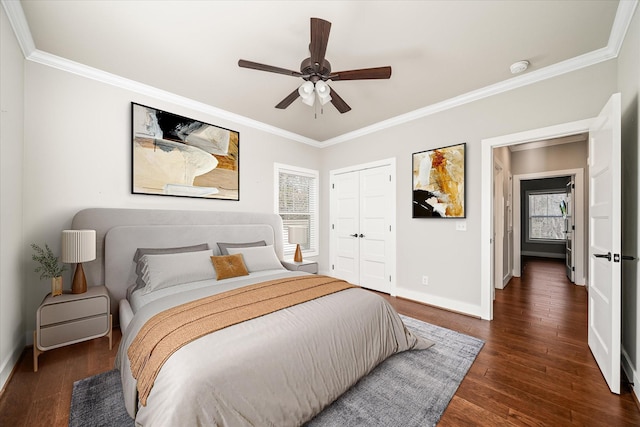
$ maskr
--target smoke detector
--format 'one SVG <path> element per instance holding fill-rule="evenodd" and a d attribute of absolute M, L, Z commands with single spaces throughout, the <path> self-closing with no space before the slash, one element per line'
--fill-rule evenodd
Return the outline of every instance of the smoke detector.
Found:
<path fill-rule="evenodd" d="M 522 60 L 514 63 L 510 66 L 510 70 L 512 74 L 518 74 L 524 71 L 529 67 L 530 63 L 526 60 Z"/>

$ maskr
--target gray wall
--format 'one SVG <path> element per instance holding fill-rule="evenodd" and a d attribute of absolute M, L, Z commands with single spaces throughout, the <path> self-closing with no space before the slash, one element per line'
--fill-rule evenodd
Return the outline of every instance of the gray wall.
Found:
<path fill-rule="evenodd" d="M 478 251 L 480 246 L 480 180 L 481 176 L 480 143 L 482 139 L 563 123 L 595 117 L 616 88 L 616 61 L 607 62 L 442 112 L 345 143 L 323 149 L 323 176 L 331 170 L 395 156 L 397 164 L 397 295 L 469 313 L 479 312 L 480 304 L 480 259 Z M 459 143 L 467 141 L 466 212 L 467 232 L 455 231 L 455 221 L 448 219 L 411 219 L 411 153 Z M 325 227 L 321 236 L 321 248 L 328 248 L 329 232 Z M 321 217 L 328 218 L 328 204 L 322 204 Z M 429 287 L 421 284 L 421 275 L 429 275 Z M 325 249 L 320 258 L 323 264 L 327 264 L 329 254 Z M 321 194 L 328 194 L 328 181 L 323 180 Z M 511 169 L 515 176 L 515 163 Z"/>
<path fill-rule="evenodd" d="M 23 206 L 24 244 L 18 248 L 26 262 L 26 325 L 27 341 L 35 323 L 35 313 L 44 296 L 50 291 L 50 285 L 33 273 L 34 263 L 30 261 L 30 242 L 49 243 L 55 254 L 60 252 L 60 231 L 70 226 L 73 215 L 79 210 L 89 207 L 110 207 L 269 212 L 274 212 L 274 161 L 319 170 L 319 149 L 213 116 L 36 63 L 28 60 L 25 67 L 25 110 Z M 235 130 L 240 132 L 240 201 L 216 200 L 131 194 L 131 101 Z M 63 277 L 65 288 L 69 288 L 71 281 L 71 271 Z M 11 160 L 19 163 L 23 159 L 15 157 Z"/>
<path fill-rule="evenodd" d="M 636 8 L 635 14 L 618 59 L 618 72 L 619 90 L 622 95 L 622 196 L 623 211 L 622 226 L 622 244 L 623 254 L 640 256 L 638 244 L 640 238 L 638 224 L 639 213 L 638 206 L 638 195 L 639 183 L 638 165 L 640 161 L 640 155 L 638 150 L 640 127 L 639 121 L 640 67 L 640 8 Z M 623 364 L 628 375 L 636 375 L 629 379 L 634 383 L 635 396 L 640 396 L 640 376 L 638 371 L 640 367 L 640 291 L 640 277 L 638 273 L 638 261 L 623 261 L 622 266 L 623 285 L 622 294 L 622 338 Z"/>
<path fill-rule="evenodd" d="M 22 186 L 23 168 L 24 78 L 24 58 L 7 18 L 4 8 L 0 7 L 0 102 L 0 294 L 0 390 L 2 388 L 25 345 L 25 320 L 26 316 L 25 303 L 27 289 L 23 272 L 25 262 L 23 256 L 24 243 L 22 237 L 23 226 L 22 217 L 23 209 Z"/>

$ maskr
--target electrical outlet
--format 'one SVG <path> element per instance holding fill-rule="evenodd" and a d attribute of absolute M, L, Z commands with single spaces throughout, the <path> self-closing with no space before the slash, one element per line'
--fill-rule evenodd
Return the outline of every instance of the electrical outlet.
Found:
<path fill-rule="evenodd" d="M 426 286 L 430 285 L 429 284 L 429 280 L 428 276 L 422 276 L 422 284 Z"/>

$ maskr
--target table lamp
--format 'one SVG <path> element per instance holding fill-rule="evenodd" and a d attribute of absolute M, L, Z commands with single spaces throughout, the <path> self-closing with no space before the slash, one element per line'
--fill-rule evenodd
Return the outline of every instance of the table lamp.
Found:
<path fill-rule="evenodd" d="M 72 283 L 72 294 L 80 294 L 86 292 L 87 288 L 86 278 L 83 270 L 82 263 L 96 259 L 96 234 L 95 230 L 62 230 L 62 250 L 61 261 L 65 263 L 73 263 L 77 264 Z"/>
<path fill-rule="evenodd" d="M 288 226 L 288 242 L 296 245 L 296 249 L 294 257 L 294 262 L 303 262 L 301 247 L 300 249 L 300 244 L 303 244 L 307 242 L 307 227 L 299 226 Z"/>

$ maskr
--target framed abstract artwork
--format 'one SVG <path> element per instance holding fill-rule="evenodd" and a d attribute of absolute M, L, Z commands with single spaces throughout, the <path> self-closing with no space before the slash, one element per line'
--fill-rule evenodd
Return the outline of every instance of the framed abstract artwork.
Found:
<path fill-rule="evenodd" d="M 239 201 L 239 132 L 213 125 L 132 102 L 132 193 L 232 200 Z"/>
<path fill-rule="evenodd" d="M 466 143 L 414 153 L 412 157 L 413 181 L 412 213 L 413 218 L 465 218 L 465 157 Z"/>

